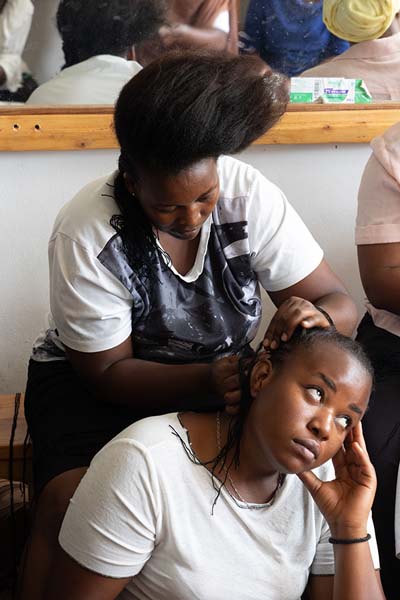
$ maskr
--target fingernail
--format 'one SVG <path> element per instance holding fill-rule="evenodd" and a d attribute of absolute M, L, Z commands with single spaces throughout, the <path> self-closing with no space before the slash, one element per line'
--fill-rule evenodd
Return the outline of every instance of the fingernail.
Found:
<path fill-rule="evenodd" d="M 270 346 L 272 350 L 276 349 L 278 347 L 278 343 L 274 340 L 272 341 Z"/>
<path fill-rule="evenodd" d="M 286 342 L 288 339 L 288 335 L 285 333 L 284 332 L 281 336 L 281 340 L 284 342 Z"/>

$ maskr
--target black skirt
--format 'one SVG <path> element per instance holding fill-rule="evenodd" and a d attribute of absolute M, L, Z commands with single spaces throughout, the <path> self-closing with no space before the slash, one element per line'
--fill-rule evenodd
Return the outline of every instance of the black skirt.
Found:
<path fill-rule="evenodd" d="M 370 315 L 366 314 L 359 326 L 357 340 L 363 344 L 372 361 L 375 371 L 375 383 L 368 410 L 363 420 L 364 433 L 369 453 L 376 470 L 378 482 L 377 490 L 372 510 L 380 557 L 382 582 L 387 600 L 398 600 L 400 591 L 400 562 L 395 555 L 395 541 L 394 530 L 397 477 L 400 460 L 400 338 L 374 325 Z"/>
<path fill-rule="evenodd" d="M 27 388 L 25 398 L 25 413 L 33 449 L 33 471 L 35 495 L 39 494 L 45 485 L 54 477 L 71 469 L 88 466 L 94 455 L 112 438 L 138 418 L 133 409 L 113 404 L 106 404 L 96 399 L 85 383 L 76 373 L 68 361 L 39 362 L 31 360 L 29 364 Z"/>

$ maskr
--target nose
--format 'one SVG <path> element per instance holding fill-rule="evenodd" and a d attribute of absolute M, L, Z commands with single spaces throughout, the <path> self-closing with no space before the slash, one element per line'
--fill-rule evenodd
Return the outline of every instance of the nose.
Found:
<path fill-rule="evenodd" d="M 184 208 L 180 213 L 179 218 L 179 224 L 189 228 L 198 226 L 201 222 L 201 212 L 199 207 L 194 204 Z"/>
<path fill-rule="evenodd" d="M 333 416 L 329 410 L 322 406 L 318 411 L 310 420 L 308 425 L 308 429 L 320 440 L 326 440 L 329 438 L 332 426 L 333 426 L 334 420 Z"/>

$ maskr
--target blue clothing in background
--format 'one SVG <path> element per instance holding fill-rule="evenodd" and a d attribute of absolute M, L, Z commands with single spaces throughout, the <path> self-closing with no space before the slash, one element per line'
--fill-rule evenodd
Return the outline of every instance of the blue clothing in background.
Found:
<path fill-rule="evenodd" d="M 327 30 L 322 19 L 322 2 L 313 3 L 306 0 L 250 0 L 245 25 L 245 30 L 240 37 L 241 52 L 256 52 L 272 69 L 282 72 L 289 76 L 294 76 L 318 64 L 331 56 L 340 54 L 349 48 L 349 43 L 336 37 Z"/>

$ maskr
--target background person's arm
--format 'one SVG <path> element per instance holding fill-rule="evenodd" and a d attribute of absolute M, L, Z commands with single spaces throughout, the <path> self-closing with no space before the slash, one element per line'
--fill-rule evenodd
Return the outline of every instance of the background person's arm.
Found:
<path fill-rule="evenodd" d="M 377 308 L 384 309 L 396 314 L 400 314 L 400 220 L 399 216 L 400 196 L 399 167 L 399 140 L 400 125 L 396 124 L 381 137 L 374 140 L 373 145 L 373 153 L 369 159 L 363 173 L 358 194 L 358 209 L 356 225 L 355 238 L 358 250 L 358 259 L 361 279 L 368 300 Z"/>
<path fill-rule="evenodd" d="M 186 24 L 174 24 L 174 25 L 162 27 L 158 34 L 164 49 L 169 49 L 182 48 L 187 49 L 210 48 L 216 50 L 222 50 L 226 49 L 228 38 L 228 34 L 222 30 L 217 28 L 209 27 L 200 28 L 191 26 Z"/>
<path fill-rule="evenodd" d="M 400 243 L 387 243 L 383 244 L 358 245 L 358 257 L 361 280 L 368 300 L 377 308 L 383 309 L 391 312 L 400 315 Z"/>

